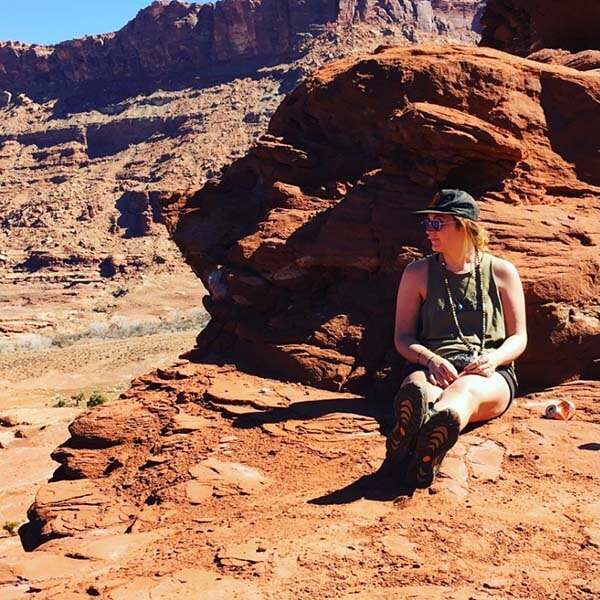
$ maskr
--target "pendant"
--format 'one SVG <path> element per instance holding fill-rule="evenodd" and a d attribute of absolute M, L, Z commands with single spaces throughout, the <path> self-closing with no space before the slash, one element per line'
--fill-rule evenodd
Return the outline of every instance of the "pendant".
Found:
<path fill-rule="evenodd" d="M 459 302 L 456 306 L 456 307 L 459 312 L 463 310 L 463 304 Z"/>

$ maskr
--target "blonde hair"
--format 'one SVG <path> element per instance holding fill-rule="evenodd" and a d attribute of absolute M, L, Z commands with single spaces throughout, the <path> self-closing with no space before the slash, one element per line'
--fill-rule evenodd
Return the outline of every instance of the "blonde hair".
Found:
<path fill-rule="evenodd" d="M 457 227 L 461 228 L 465 231 L 467 239 L 472 245 L 477 252 L 484 252 L 488 250 L 489 235 L 486 229 L 477 222 L 467 218 L 455 216 L 455 219 L 457 223 Z"/>

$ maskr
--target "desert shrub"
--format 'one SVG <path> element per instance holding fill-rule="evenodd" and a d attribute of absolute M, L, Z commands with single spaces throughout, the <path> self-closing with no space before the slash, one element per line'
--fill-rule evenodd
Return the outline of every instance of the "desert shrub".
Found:
<path fill-rule="evenodd" d="M 90 395 L 87 401 L 86 406 L 90 408 L 103 404 L 108 400 L 105 395 L 97 391 L 93 391 Z"/>
<path fill-rule="evenodd" d="M 11 536 L 17 535 L 17 531 L 19 526 L 19 522 L 9 521 L 8 521 L 3 524 L 2 529 L 9 533 Z"/>
<path fill-rule="evenodd" d="M 124 339 L 134 337 L 140 337 L 157 334 L 202 329 L 210 319 L 203 307 L 195 307 L 184 311 L 173 310 L 165 317 L 160 318 L 134 319 L 116 315 L 107 320 L 92 322 L 86 330 L 74 331 L 53 331 L 47 335 L 31 334 L 18 334 L 9 338 L 0 338 L 0 354 L 5 353 L 24 351 L 37 351 L 54 347 L 63 348 L 87 339 Z"/>

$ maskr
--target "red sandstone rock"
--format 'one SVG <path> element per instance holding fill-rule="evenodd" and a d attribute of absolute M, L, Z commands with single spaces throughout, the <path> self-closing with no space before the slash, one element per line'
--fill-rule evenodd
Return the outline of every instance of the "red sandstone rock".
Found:
<path fill-rule="evenodd" d="M 124 532 L 132 517 L 132 507 L 103 490 L 90 480 L 64 481 L 50 483 L 40 488 L 36 496 L 35 501 L 28 513 L 30 521 L 41 524 L 40 536 L 43 541 L 57 537 L 72 536 L 88 530 L 110 528 L 119 533 Z"/>
<path fill-rule="evenodd" d="M 600 50 L 585 50 L 574 54 L 564 50 L 554 49 L 544 49 L 533 53 L 528 56 L 529 59 L 551 64 L 557 64 L 567 66 L 582 71 L 600 70 Z"/>
<path fill-rule="evenodd" d="M 64 90 L 66 86 L 88 87 L 92 84 L 102 85 L 103 94 L 107 87 L 132 90 L 146 87 L 155 81 L 199 77 L 209 79 L 214 71 L 233 64 L 238 70 L 243 67 L 240 61 L 253 61 L 258 64 L 298 54 L 298 35 L 307 34 L 316 26 L 332 23 L 347 27 L 358 21 L 376 20 L 381 23 L 396 23 L 427 32 L 441 33 L 453 29 L 449 23 L 435 16 L 450 16 L 459 29 L 470 29 L 479 2 L 456 0 L 451 8 L 433 8 L 429 1 L 405 0 L 396 3 L 348 0 L 341 2 L 311 0 L 301 3 L 284 0 L 226 0 L 213 3 L 198 4 L 158 1 L 139 12 L 137 16 L 118 32 L 66 41 L 54 46 L 31 45 L 14 42 L 0 42 L 0 89 L 13 90 L 30 89 L 45 96 L 52 90 Z M 457 12 L 462 13 L 462 19 L 457 20 Z"/>
<path fill-rule="evenodd" d="M 531 342 L 517 369 L 525 386 L 545 386 L 584 373 L 599 354 L 600 313 L 597 306 L 600 230 L 597 200 L 600 190 L 598 147 L 600 116 L 600 80 L 594 76 L 514 58 L 490 49 L 418 47 L 391 48 L 357 60 L 338 61 L 318 71 L 285 100 L 271 121 L 268 134 L 242 159 L 233 164 L 219 184 L 210 184 L 192 196 L 179 195 L 165 202 L 165 217 L 182 252 L 213 294 L 205 303 L 214 318 L 197 339 L 202 357 L 218 352 L 233 356 L 260 371 L 330 389 L 349 389 L 393 379 L 399 362 L 392 344 L 394 294 L 402 267 L 426 248 L 409 210 L 424 206 L 437 188 L 459 186 L 478 196 L 484 222 L 492 233 L 492 251 L 515 261 L 525 284 Z"/>
<path fill-rule="evenodd" d="M 481 21 L 483 27 L 481 44 L 523 56 L 545 48 L 557 48 L 573 52 L 591 49 L 600 50 L 600 4 L 595 0 L 573 0 L 566 5 L 563 0 L 488 0 Z"/>
<path fill-rule="evenodd" d="M 385 454 L 384 432 L 391 422 L 390 403 L 252 376 L 229 367 L 188 363 L 135 380 L 127 396 L 156 416 L 162 427 L 147 447 L 150 458 L 146 464 L 129 463 L 95 481 L 54 482 L 41 489 L 30 512 L 31 523 L 41 528 L 43 546 L 19 560 L 3 561 L 0 553 L 0 588 L 22 582 L 41 590 L 40 598 L 75 598 L 77 591 L 109 598 L 135 598 L 147 593 L 158 598 L 197 597 L 198 587 L 237 598 L 224 574 L 230 569 L 253 578 L 252 597 L 268 597 L 273 589 L 281 589 L 284 598 L 296 598 L 300 589 L 318 598 L 323 585 L 340 578 L 354 590 L 369 585 L 369 597 L 389 597 L 389 586 L 379 588 L 381 565 L 390 560 L 409 561 L 398 570 L 400 597 L 416 571 L 436 578 L 436 586 L 426 585 L 417 597 L 442 600 L 460 585 L 465 597 L 479 594 L 472 580 L 500 586 L 493 561 L 502 560 L 503 573 L 515 576 L 509 587 L 514 596 L 543 598 L 548 590 L 565 599 L 578 589 L 600 590 L 588 570 L 598 551 L 594 441 L 597 428 L 599 382 L 576 381 L 519 399 L 508 414 L 463 435 L 445 460 L 433 489 L 408 495 L 399 483 L 397 472 L 376 471 Z M 568 398 L 577 404 L 576 418 L 568 422 L 541 419 L 547 402 Z M 569 575 L 557 580 L 542 569 L 521 576 L 523 556 Z M 196 391 L 197 399 L 186 404 L 186 418 L 173 415 L 179 393 Z M 128 433 L 120 444 L 134 456 L 144 444 Z M 443 537 L 460 529 L 462 534 L 460 547 L 445 544 Z M 193 414 L 198 420 L 182 434 L 174 429 Z M 449 555 L 453 560 L 451 585 L 438 585 L 446 574 Z M 191 577 L 180 570 L 190 565 L 206 570 Z M 69 573 L 67 557 L 76 557 L 82 567 Z M 90 416 L 103 414 L 99 425 L 107 439 L 106 413 L 91 411 Z M 56 556 L 57 573 L 39 573 Z M 92 450 L 99 462 L 103 462 L 102 449 Z M 439 514 L 424 524 L 423 514 Z M 465 524 L 465 505 L 472 518 Z M 240 598 L 249 590 L 245 579 Z M 335 574 L 327 571 L 335 558 Z"/>

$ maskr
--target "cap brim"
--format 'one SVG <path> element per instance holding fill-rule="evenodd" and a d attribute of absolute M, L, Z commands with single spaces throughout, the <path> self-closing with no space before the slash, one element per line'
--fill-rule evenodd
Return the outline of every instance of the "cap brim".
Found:
<path fill-rule="evenodd" d="M 426 209 L 424 210 L 414 211 L 410 213 L 411 215 L 430 214 L 438 214 L 445 215 L 456 216 L 455 214 L 447 211 L 443 211 L 432 209 Z"/>

